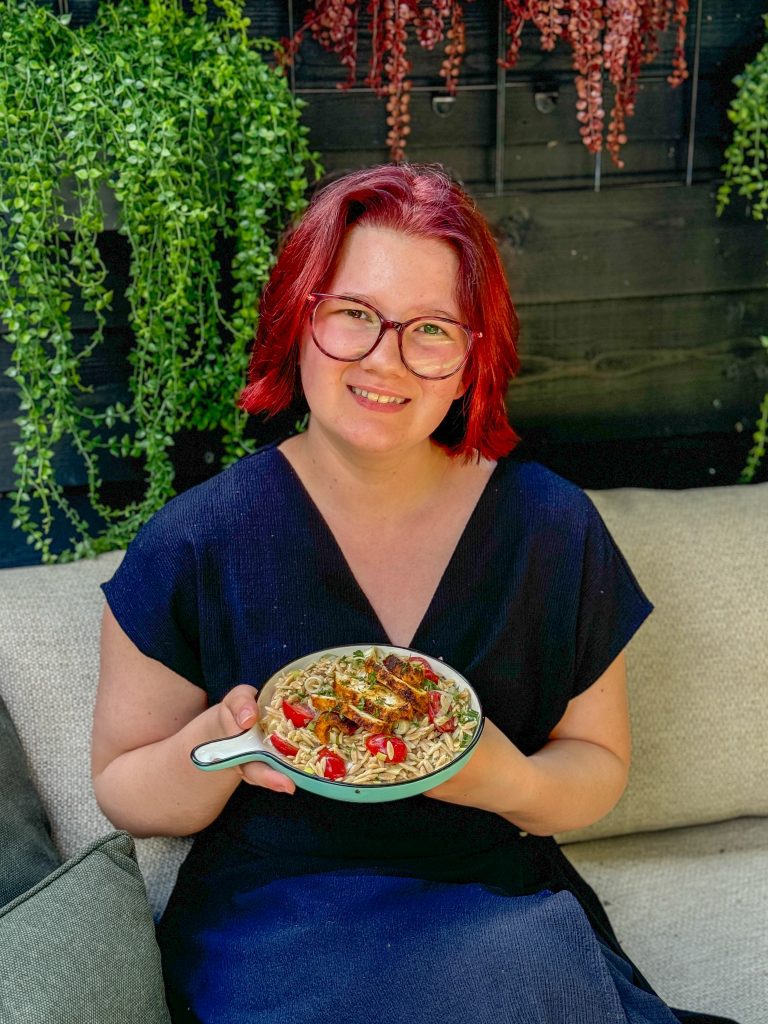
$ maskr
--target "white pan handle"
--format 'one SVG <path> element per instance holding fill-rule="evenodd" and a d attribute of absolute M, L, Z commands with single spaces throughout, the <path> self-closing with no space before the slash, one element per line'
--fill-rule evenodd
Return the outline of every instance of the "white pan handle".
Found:
<path fill-rule="evenodd" d="M 280 759 L 274 754 L 264 749 L 263 741 L 255 726 L 238 735 L 206 742 L 194 748 L 191 752 L 191 759 L 198 768 L 205 770 L 217 770 L 252 761 L 270 762 L 280 764 Z"/>

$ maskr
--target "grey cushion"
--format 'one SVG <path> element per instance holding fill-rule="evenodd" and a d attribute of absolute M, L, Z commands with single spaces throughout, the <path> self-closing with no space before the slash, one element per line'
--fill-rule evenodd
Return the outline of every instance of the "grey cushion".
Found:
<path fill-rule="evenodd" d="M 746 1024 L 764 1024 L 768 1018 L 768 818 L 745 818 L 716 824 L 570 844 L 564 847 L 565 854 L 599 893 L 623 947 L 664 999 L 674 1006 L 722 1015 Z"/>
<path fill-rule="evenodd" d="M 69 857 L 113 828 L 96 805 L 90 779 L 90 737 L 93 707 L 98 678 L 100 617 L 105 601 L 98 585 L 111 576 L 123 555 L 117 552 L 70 564 L 6 569 L 0 575 L 0 694 L 5 699 L 29 761 L 32 778 L 51 821 L 54 840 L 63 857 Z M 189 845 L 188 840 L 156 838 L 136 840 L 137 855 L 155 915 L 162 911 L 175 879 L 177 868 Z"/>
<path fill-rule="evenodd" d="M 5 704 L 0 696 L 0 906 L 4 905 L 33 886 L 61 864 L 61 858 L 51 839 L 49 822 L 29 774 L 27 762 L 16 731 Z"/>
<path fill-rule="evenodd" d="M 133 842 L 126 833 L 114 832 L 97 840 L 38 884 L 0 910 L 0 1020 L 9 1024 L 37 1024 L 54 1021 L 58 1024 L 171 1024 L 164 997 L 159 951 L 145 888 L 135 859 Z"/>
<path fill-rule="evenodd" d="M 628 663 L 634 751 L 629 787 L 616 809 L 602 821 L 578 834 L 581 839 L 705 823 L 743 816 L 768 814 L 768 759 L 765 755 L 768 730 L 768 631 L 766 627 L 765 598 L 768 575 L 768 547 L 763 536 L 768 517 L 768 488 L 768 484 L 673 491 L 625 489 L 589 493 L 656 608 L 628 647 Z"/>

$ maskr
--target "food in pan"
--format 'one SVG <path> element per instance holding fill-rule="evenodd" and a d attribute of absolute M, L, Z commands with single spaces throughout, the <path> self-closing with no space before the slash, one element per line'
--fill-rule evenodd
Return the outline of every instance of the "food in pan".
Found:
<path fill-rule="evenodd" d="M 272 748 L 295 768 L 318 777 L 357 785 L 399 782 L 421 777 L 448 765 L 470 743 L 479 723 L 479 713 L 472 708 L 469 690 L 435 672 L 425 658 L 385 656 L 374 648 L 341 656 L 325 655 L 302 670 L 288 671 L 276 684 L 272 699 L 259 724 Z"/>

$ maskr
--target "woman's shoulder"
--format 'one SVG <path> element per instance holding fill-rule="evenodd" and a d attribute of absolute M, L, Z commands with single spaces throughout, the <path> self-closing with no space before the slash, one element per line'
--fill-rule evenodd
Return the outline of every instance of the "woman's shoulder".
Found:
<path fill-rule="evenodd" d="M 509 499 L 528 513 L 557 522 L 567 518 L 589 517 L 594 511 L 594 505 L 585 491 L 578 485 L 555 472 L 537 461 L 515 457 L 514 454 L 499 460 L 493 479 Z"/>
<path fill-rule="evenodd" d="M 208 479 L 186 489 L 172 498 L 153 515 L 143 529 L 155 532 L 171 534 L 178 539 L 193 535 L 198 541 L 208 533 L 218 536 L 230 529 L 240 532 L 249 520 L 259 520 L 270 513 L 269 507 L 279 502 L 281 491 L 280 481 L 284 461 L 277 450 L 277 443 L 262 447 L 232 464 Z"/>

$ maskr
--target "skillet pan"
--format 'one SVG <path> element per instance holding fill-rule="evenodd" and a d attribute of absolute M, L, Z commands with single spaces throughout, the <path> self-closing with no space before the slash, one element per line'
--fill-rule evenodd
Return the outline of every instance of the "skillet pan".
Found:
<path fill-rule="evenodd" d="M 277 683 L 290 671 L 304 669 L 325 656 L 350 656 L 357 651 L 375 648 L 382 660 L 392 654 L 402 659 L 423 658 L 434 672 L 469 692 L 471 709 L 478 713 L 477 727 L 470 741 L 448 764 L 423 776 L 395 782 L 358 783 L 320 778 L 303 771 L 276 752 L 263 734 L 258 723 L 238 735 L 210 741 L 195 747 L 190 756 L 195 766 L 205 771 L 215 771 L 253 761 L 263 762 L 292 779 L 298 787 L 320 796 L 348 802 L 377 803 L 407 798 L 434 788 L 451 777 L 465 765 L 474 752 L 483 730 L 485 719 L 479 699 L 473 688 L 461 674 L 441 661 L 413 649 L 380 644 L 356 644 L 313 652 L 292 661 L 277 672 L 260 688 L 257 700 L 260 717 L 271 702 Z"/>

